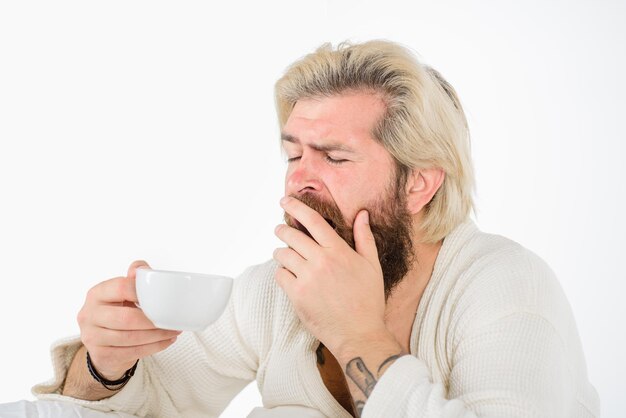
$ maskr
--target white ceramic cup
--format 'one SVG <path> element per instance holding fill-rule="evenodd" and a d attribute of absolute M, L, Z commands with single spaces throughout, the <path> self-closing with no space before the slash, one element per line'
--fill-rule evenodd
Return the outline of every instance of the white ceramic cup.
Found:
<path fill-rule="evenodd" d="M 228 302 L 233 284 L 233 278 L 215 275 L 139 268 L 136 272 L 136 290 L 140 307 L 148 318 L 159 328 L 173 330 L 202 331 L 218 319 L 223 312 Z"/>

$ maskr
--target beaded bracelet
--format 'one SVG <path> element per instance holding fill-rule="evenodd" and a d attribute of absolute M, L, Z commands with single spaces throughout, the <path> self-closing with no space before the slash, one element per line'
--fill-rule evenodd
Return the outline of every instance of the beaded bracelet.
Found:
<path fill-rule="evenodd" d="M 87 367 L 90 373 L 95 380 L 102 384 L 102 386 L 111 391 L 116 391 L 122 389 L 127 383 L 134 374 L 138 364 L 139 360 L 129 369 L 127 370 L 121 378 L 113 381 L 107 379 L 101 376 L 96 370 L 92 363 L 91 358 L 88 351 L 86 355 L 87 363 Z M 118 386 L 112 388 L 108 386 Z"/>

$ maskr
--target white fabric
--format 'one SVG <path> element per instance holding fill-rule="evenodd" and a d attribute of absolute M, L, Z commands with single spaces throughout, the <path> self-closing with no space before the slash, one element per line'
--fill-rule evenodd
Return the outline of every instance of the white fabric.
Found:
<path fill-rule="evenodd" d="M 55 418 L 64 417 L 87 418 L 135 418 L 135 416 L 119 412 L 108 412 L 108 413 L 97 411 L 65 401 L 50 401 L 42 400 L 34 402 L 24 400 L 5 404 L 0 404 L 0 417 L 5 418 Z"/>
<path fill-rule="evenodd" d="M 247 418 L 326 418 L 322 413 L 315 409 L 299 406 L 280 406 L 269 409 L 258 407 L 253 409 Z"/>
<path fill-rule="evenodd" d="M 137 418 L 133 415 L 126 414 L 122 412 L 103 412 L 87 408 L 68 401 L 51 401 L 41 400 L 34 402 L 23 400 L 22 401 L 0 404 L 0 417 L 5 418 L 55 418 L 64 417 L 87 418 Z M 325 418 L 323 414 L 315 409 L 298 406 L 281 406 L 270 409 L 258 407 L 253 409 L 247 418 Z"/>
<path fill-rule="evenodd" d="M 379 380 L 364 408 L 362 417 L 551 417 L 598 417 L 600 408 L 598 394 L 588 380 L 583 352 L 570 306 L 553 272 L 540 258 L 511 240 L 479 231 L 472 221 L 467 221 L 446 237 L 435 264 L 433 273 L 420 302 L 411 333 L 410 354 L 396 360 Z M 121 411 L 140 416 L 177 417 L 217 417 L 232 398 L 250 381 L 256 379 L 266 409 L 289 405 L 315 409 L 326 417 L 347 418 L 351 417 L 326 389 L 317 369 L 315 352 L 318 342 L 300 323 L 289 300 L 274 280 L 275 262 L 269 261 L 261 265 L 250 267 L 236 279 L 228 308 L 217 322 L 202 333 L 183 333 L 169 349 L 141 361 L 134 376 L 123 390 L 110 398 L 95 402 L 74 400 L 78 404 L 103 411 Z M 52 348 L 55 376 L 50 382 L 33 388 L 33 393 L 41 399 L 70 399 L 59 394 L 66 371 L 81 340 L 75 338 L 56 342 Z"/>

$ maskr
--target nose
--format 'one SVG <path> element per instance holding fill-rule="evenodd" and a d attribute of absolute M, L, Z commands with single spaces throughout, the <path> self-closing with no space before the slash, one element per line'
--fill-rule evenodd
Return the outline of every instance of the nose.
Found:
<path fill-rule="evenodd" d="M 291 162 L 286 175 L 285 191 L 285 195 L 298 196 L 307 193 L 317 193 L 322 192 L 323 184 L 319 177 L 319 169 L 316 169 L 314 161 L 312 161 L 310 153 L 308 156 L 303 156 L 298 160 Z"/>

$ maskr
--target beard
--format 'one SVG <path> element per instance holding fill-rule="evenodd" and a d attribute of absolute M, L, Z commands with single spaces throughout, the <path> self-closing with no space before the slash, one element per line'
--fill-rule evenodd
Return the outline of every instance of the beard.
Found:
<path fill-rule="evenodd" d="M 406 202 L 397 187 L 387 189 L 386 197 L 378 200 L 370 207 L 361 208 L 368 210 L 370 227 L 374 237 L 383 274 L 385 297 L 385 301 L 389 298 L 395 286 L 399 284 L 412 266 L 415 259 L 412 237 L 412 217 L 406 208 Z M 337 233 L 351 248 L 355 249 L 353 226 L 347 223 L 335 202 L 324 202 L 315 195 L 310 193 L 290 196 L 303 202 L 321 215 Z M 305 227 L 285 211 L 284 218 L 286 224 L 303 232 L 313 239 Z"/>

